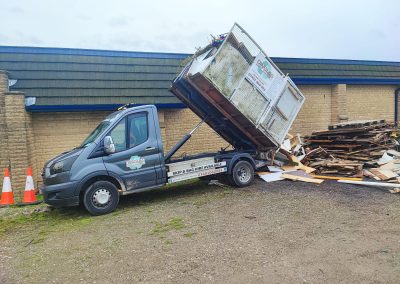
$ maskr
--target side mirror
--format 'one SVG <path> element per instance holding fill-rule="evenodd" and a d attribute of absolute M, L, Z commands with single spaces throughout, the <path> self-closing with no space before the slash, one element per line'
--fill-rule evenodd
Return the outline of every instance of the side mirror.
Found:
<path fill-rule="evenodd" d="M 106 136 L 104 139 L 104 150 L 106 154 L 110 154 L 115 153 L 116 149 L 115 148 L 115 144 L 114 144 L 111 136 Z"/>

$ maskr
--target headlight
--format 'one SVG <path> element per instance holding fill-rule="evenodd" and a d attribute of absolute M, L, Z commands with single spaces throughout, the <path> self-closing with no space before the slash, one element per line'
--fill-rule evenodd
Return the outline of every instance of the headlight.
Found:
<path fill-rule="evenodd" d="M 77 158 L 79 156 L 74 156 L 60 161 L 58 161 L 51 166 L 50 169 L 50 174 L 53 175 L 58 173 L 65 172 L 70 170 L 74 162 Z"/>

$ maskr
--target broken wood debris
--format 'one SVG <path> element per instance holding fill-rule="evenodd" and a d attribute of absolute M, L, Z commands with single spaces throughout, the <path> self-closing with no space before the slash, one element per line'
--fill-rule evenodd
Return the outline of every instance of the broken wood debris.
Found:
<path fill-rule="evenodd" d="M 304 147 L 308 149 L 307 153 L 301 161 L 304 165 L 314 168 L 318 174 L 333 174 L 341 176 L 354 177 L 363 177 L 363 168 L 377 168 L 381 165 L 393 160 L 393 156 L 400 158 L 400 153 L 394 150 L 395 146 L 399 144 L 390 135 L 396 131 L 393 124 L 387 123 L 383 120 L 366 120 L 364 121 L 356 121 L 332 125 L 325 131 L 314 132 L 311 136 L 305 138 L 305 143 Z M 386 172 L 387 175 L 382 175 L 383 178 L 388 179 L 393 178 L 398 175 L 393 175 Z M 375 173 L 383 174 L 377 171 Z"/>
<path fill-rule="evenodd" d="M 292 173 L 285 173 L 281 175 L 282 178 L 289 179 L 295 181 L 301 181 L 306 182 L 319 184 L 323 182 L 325 180 L 321 179 L 318 179 L 310 177 L 306 177 L 298 175 L 296 175 Z"/>
<path fill-rule="evenodd" d="M 394 137 L 399 137 L 398 133 L 393 124 L 387 123 L 383 120 L 361 121 L 344 123 L 330 126 L 329 130 L 316 132 L 302 140 L 298 134 L 294 136 L 289 134 L 284 143 L 273 155 L 274 159 L 269 167 L 269 173 L 258 173 L 267 182 L 286 179 L 290 180 L 307 182 L 319 184 L 325 179 L 354 184 L 389 187 L 391 193 L 400 193 L 400 152 L 395 150 L 400 145 Z M 363 177 L 368 177 L 380 182 L 363 181 Z"/>

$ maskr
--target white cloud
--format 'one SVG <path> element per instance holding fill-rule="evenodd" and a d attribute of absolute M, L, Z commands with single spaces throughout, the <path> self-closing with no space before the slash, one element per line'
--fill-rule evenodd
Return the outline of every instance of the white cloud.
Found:
<path fill-rule="evenodd" d="M 394 0 L 375 1 L 371 0 L 329 0 L 277 1 L 253 0 L 244 1 L 232 0 L 204 1 L 185 0 L 150 0 L 146 1 L 64 0 L 53 1 L 49 0 L 17 0 L 3 3 L 3 7 L 0 11 L 0 24 L 3 28 L 0 37 L 0 45 L 33 45 L 81 48 L 152 51 L 193 53 L 195 47 L 207 44 L 210 34 L 218 34 L 228 31 L 235 21 L 240 23 L 267 52 L 271 56 L 293 57 L 386 60 L 400 61 L 400 26 L 398 16 L 400 1 Z M 23 17 L 15 17 L 18 12 L 23 13 Z"/>

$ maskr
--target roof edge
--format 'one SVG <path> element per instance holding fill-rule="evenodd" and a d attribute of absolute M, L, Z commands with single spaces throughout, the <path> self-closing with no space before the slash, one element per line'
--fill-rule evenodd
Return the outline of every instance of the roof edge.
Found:
<path fill-rule="evenodd" d="M 36 54 L 46 54 L 67 55 L 90 56 L 122 57 L 141 58 L 183 59 L 191 55 L 192 54 L 180 53 L 153 52 L 135 51 L 122 51 L 112 50 L 90 49 L 69 48 L 51 47 L 43 47 L 21 46 L 0 46 L 0 53 L 13 53 Z"/>
<path fill-rule="evenodd" d="M 383 78 L 385 79 L 377 78 L 339 78 L 341 77 L 333 78 L 309 78 L 295 77 L 291 78 L 295 84 L 300 85 L 328 85 L 337 84 L 360 85 L 400 85 L 400 79 L 391 79 Z"/>
<path fill-rule="evenodd" d="M 328 59 L 306 58 L 295 58 L 275 57 L 271 57 L 272 60 L 276 63 L 290 63 L 313 64 L 321 64 L 344 65 L 364 65 L 387 66 L 400 66 L 400 62 L 394 61 L 381 61 L 367 60 L 333 59 Z"/>
<path fill-rule="evenodd" d="M 120 107 L 125 104 L 82 104 L 80 105 L 31 105 L 25 107 L 26 111 L 31 112 L 74 112 L 95 111 L 116 111 Z M 182 103 L 174 103 L 172 104 L 154 104 L 157 108 L 164 109 L 181 109 L 187 107 Z M 135 106 L 149 105 L 147 104 L 136 104 Z"/>

